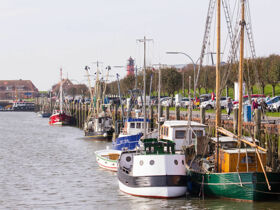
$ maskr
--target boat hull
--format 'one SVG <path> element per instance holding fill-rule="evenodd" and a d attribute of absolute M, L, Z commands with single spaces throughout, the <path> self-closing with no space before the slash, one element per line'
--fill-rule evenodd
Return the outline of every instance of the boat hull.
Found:
<path fill-rule="evenodd" d="M 121 151 L 115 150 L 100 150 L 95 152 L 96 158 L 97 164 L 98 162 L 99 167 L 104 168 L 104 169 L 116 172 L 117 170 L 118 163 L 118 159 L 114 158 L 110 158 L 110 154 L 112 157 L 112 153 L 115 157 L 120 155 L 121 153 Z"/>
<path fill-rule="evenodd" d="M 271 191 L 268 189 L 266 181 L 263 173 L 259 172 L 242 172 L 238 173 L 234 172 L 224 173 L 212 173 L 206 174 L 193 171 L 188 171 L 188 191 L 192 194 L 198 195 L 202 195 L 202 193 L 207 196 L 221 197 L 224 198 L 250 202 L 254 201 L 271 200 L 280 200 L 280 174 L 268 172 L 267 174 L 269 182 L 271 186 Z"/>
<path fill-rule="evenodd" d="M 103 132 L 95 132 L 85 131 L 85 137 L 88 139 L 93 140 L 106 141 L 110 141 L 112 140 L 113 132 L 101 131 Z"/>
<path fill-rule="evenodd" d="M 117 138 L 113 144 L 113 148 L 116 150 L 122 150 L 123 148 L 127 148 L 127 150 L 131 150 L 135 149 L 135 147 L 139 146 L 139 142 L 140 138 L 144 135 L 141 133 L 137 134 L 131 135 L 124 135 Z"/>
<path fill-rule="evenodd" d="M 187 180 L 184 161 L 184 155 L 170 154 L 165 155 L 165 154 L 151 154 L 137 155 L 135 152 L 129 151 L 122 153 L 119 162 L 117 176 L 118 174 L 119 186 L 120 190 L 128 194 L 145 197 L 171 198 L 183 196 L 186 194 L 187 188 L 186 184 Z"/>
<path fill-rule="evenodd" d="M 49 124 L 52 125 L 69 125 L 71 124 L 71 120 L 72 120 L 71 116 L 67 115 L 63 113 L 58 113 L 60 114 L 54 114 L 50 116 L 49 120 Z"/>
<path fill-rule="evenodd" d="M 120 181 L 119 182 L 119 187 L 122 192 L 135 196 L 145 197 L 158 198 L 171 198 L 180 197 L 184 195 L 185 195 L 187 189 L 186 186 L 173 186 L 153 187 L 130 187 L 124 184 Z"/>

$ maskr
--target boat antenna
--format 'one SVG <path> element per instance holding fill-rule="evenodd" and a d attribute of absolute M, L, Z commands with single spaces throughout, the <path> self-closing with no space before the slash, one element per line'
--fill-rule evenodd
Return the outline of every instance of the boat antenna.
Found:
<path fill-rule="evenodd" d="M 90 112 L 88 116 L 90 116 L 90 115 L 93 111 L 93 103 L 94 105 L 93 100 L 93 95 L 91 85 L 90 76 L 89 72 L 90 68 L 89 66 L 85 66 L 85 70 L 87 74 L 88 80 L 88 85 L 91 99 L 90 110 Z"/>
<path fill-rule="evenodd" d="M 62 109 L 62 87 L 63 83 L 62 74 L 62 68 L 60 68 L 60 81 L 61 79 L 60 84 L 60 112 L 61 114 L 63 110 Z"/>

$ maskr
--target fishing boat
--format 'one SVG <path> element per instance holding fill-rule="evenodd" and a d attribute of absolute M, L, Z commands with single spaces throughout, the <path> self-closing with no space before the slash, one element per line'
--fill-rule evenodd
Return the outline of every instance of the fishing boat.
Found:
<path fill-rule="evenodd" d="M 184 196 L 187 189 L 186 182 L 185 159 L 185 155 L 175 153 L 175 143 L 169 140 L 147 139 L 142 140 L 143 144 L 139 150 L 127 151 L 122 152 L 118 162 L 118 169 L 117 173 L 118 177 L 120 190 L 128 194 L 136 196 L 158 198 L 170 198 Z"/>
<path fill-rule="evenodd" d="M 63 83 L 62 76 L 62 69 L 60 69 L 60 80 L 61 78 L 60 87 L 60 91 L 59 106 L 59 110 L 54 110 L 52 114 L 49 118 L 49 124 L 52 125 L 70 125 L 72 120 L 72 117 L 67 112 L 67 110 L 63 110 L 63 94 L 62 87 Z"/>
<path fill-rule="evenodd" d="M 114 141 L 113 142 L 113 148 L 116 150 L 132 150 L 139 146 L 139 141 L 142 136 L 143 136 L 144 130 L 144 118 L 138 117 L 134 118 L 129 118 L 125 120 L 125 124 L 123 129 L 119 135 L 119 137 Z M 150 121 L 151 120 L 147 119 L 146 120 L 147 127 L 146 130 L 148 130 L 148 125 Z M 151 136 L 148 137 L 155 137 L 156 133 L 152 133 L 151 131 Z"/>
<path fill-rule="evenodd" d="M 116 150 L 106 149 L 104 150 L 100 150 L 95 152 L 96 158 L 97 164 L 98 162 L 99 167 L 112 171 L 116 172 L 117 170 L 117 162 L 119 158 L 120 154 L 121 156 L 121 152 L 120 150 Z"/>
<path fill-rule="evenodd" d="M 216 81 L 216 123 L 215 127 L 217 139 L 214 150 L 209 149 L 209 144 L 204 144 L 205 148 L 204 153 L 199 156 L 195 154 L 195 158 L 187 161 L 188 185 L 188 190 L 193 194 L 205 196 L 204 195 L 249 202 L 273 199 L 273 200 L 280 199 L 280 173 L 267 172 L 265 168 L 266 158 L 266 150 L 258 145 L 252 134 L 250 139 L 242 137 L 242 106 L 239 106 L 238 119 L 238 134 L 236 135 L 221 127 L 220 96 L 220 23 L 220 11 L 221 1 L 218 0 L 217 6 L 218 22 L 217 30 L 218 39 L 217 46 Z M 239 78 L 239 103 L 242 104 L 243 88 L 243 68 L 244 46 L 245 9 L 245 0 L 241 0 L 240 43 Z M 224 141 L 220 139 L 222 134 L 229 137 L 237 143 L 227 147 L 223 147 Z"/>
<path fill-rule="evenodd" d="M 85 68 L 88 77 L 89 89 L 91 100 L 90 108 L 87 119 L 84 125 L 84 129 L 85 137 L 88 139 L 95 140 L 108 141 L 112 140 L 112 137 L 114 132 L 112 119 L 108 113 L 109 110 L 110 112 L 110 107 L 106 106 L 103 102 L 104 102 L 104 97 L 106 89 L 106 83 L 101 83 L 99 79 L 99 70 L 98 61 L 97 63 L 97 71 L 96 75 L 97 75 L 95 86 L 95 92 L 96 100 L 94 103 L 94 97 L 91 89 L 91 85 L 89 71 L 90 68 L 87 65 Z M 107 71 L 107 80 L 108 78 L 108 74 L 110 69 L 108 66 Z"/>

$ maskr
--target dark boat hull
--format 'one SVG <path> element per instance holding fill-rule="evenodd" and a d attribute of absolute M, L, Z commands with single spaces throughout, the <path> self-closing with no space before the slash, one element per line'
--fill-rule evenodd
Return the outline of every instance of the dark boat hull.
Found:
<path fill-rule="evenodd" d="M 209 174 L 192 171 L 188 171 L 188 190 L 191 194 L 198 195 L 202 195 L 218 197 L 250 202 L 254 201 L 275 200 L 280 200 L 280 173 L 274 173 L 268 172 L 267 174 L 269 182 L 271 186 L 271 191 L 269 190 L 263 173 L 259 172 L 242 172 L 238 173 L 234 172 L 226 173 L 209 173 Z"/>
<path fill-rule="evenodd" d="M 110 141 L 112 140 L 113 132 L 101 131 L 103 132 L 97 132 L 85 131 L 85 137 L 88 139 L 93 140 L 106 141 Z"/>

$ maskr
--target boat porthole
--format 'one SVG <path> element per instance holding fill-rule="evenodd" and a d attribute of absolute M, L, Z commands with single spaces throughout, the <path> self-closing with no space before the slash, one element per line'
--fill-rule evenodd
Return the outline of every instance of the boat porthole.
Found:
<path fill-rule="evenodd" d="M 97 161 L 99 161 L 99 158 L 97 158 Z"/>
<path fill-rule="evenodd" d="M 154 160 L 150 160 L 150 165 L 154 165 L 155 161 Z"/>
<path fill-rule="evenodd" d="M 175 165 L 178 165 L 178 160 L 174 160 Z"/>
<path fill-rule="evenodd" d="M 112 165 L 114 166 L 116 164 L 113 163 Z"/>
<path fill-rule="evenodd" d="M 107 164 L 107 162 L 104 163 Z"/>
<path fill-rule="evenodd" d="M 126 159 L 127 162 L 130 162 L 131 161 L 131 157 L 129 156 L 127 156 Z"/>
<path fill-rule="evenodd" d="M 184 160 L 182 160 L 182 165 L 184 165 Z"/>
<path fill-rule="evenodd" d="M 139 164 L 142 166 L 144 164 L 143 160 L 140 160 Z"/>

